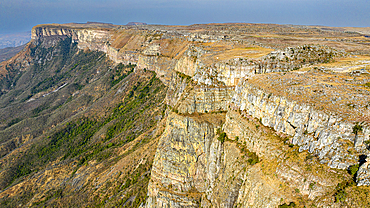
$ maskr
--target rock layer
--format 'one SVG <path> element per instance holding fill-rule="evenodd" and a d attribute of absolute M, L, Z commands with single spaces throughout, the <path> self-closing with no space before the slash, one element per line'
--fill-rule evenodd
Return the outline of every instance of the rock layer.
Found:
<path fill-rule="evenodd" d="M 354 135 L 353 130 L 355 124 L 346 122 L 339 118 L 315 109 L 308 105 L 302 105 L 288 99 L 270 94 L 258 89 L 259 88 L 249 85 L 246 80 L 243 84 L 237 86 L 235 90 L 235 94 L 231 101 L 235 107 L 260 120 L 263 125 L 268 126 L 279 132 L 292 136 L 291 141 L 294 144 L 300 146 L 300 151 L 306 150 L 319 156 L 321 162 L 327 164 L 333 168 L 345 169 L 356 163 L 360 155 L 364 154 L 368 151 L 362 142 L 369 137 L 370 130 L 365 127 L 362 135 Z M 348 154 L 348 151 L 356 152 L 356 154 Z"/>

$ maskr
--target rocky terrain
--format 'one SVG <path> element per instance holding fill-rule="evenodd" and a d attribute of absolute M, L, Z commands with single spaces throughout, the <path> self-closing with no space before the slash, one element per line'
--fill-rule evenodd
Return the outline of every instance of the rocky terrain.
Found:
<path fill-rule="evenodd" d="M 1 63 L 0 130 L 0 205 L 6 207 L 251 207 L 369 207 L 370 166 L 367 158 L 369 154 L 370 40 L 365 33 L 367 29 L 261 24 L 218 24 L 179 26 L 147 25 L 117 25 L 97 23 L 37 25 L 32 30 L 32 39 L 23 50 L 9 60 Z"/>

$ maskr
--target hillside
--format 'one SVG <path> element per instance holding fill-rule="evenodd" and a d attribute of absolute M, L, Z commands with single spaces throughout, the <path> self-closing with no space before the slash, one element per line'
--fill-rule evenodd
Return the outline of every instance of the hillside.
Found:
<path fill-rule="evenodd" d="M 5 207 L 369 207 L 370 173 L 367 160 L 370 142 L 369 133 L 370 60 L 369 39 L 357 28 L 337 28 L 264 24 L 216 24 L 181 26 L 145 25 L 123 26 L 99 23 L 79 24 L 36 25 L 32 30 L 32 40 L 13 58 L 0 63 L 0 206 Z"/>
<path fill-rule="evenodd" d="M 7 60 L 11 58 L 21 51 L 25 46 L 26 45 L 20 45 L 22 46 L 14 47 L 10 47 L 2 49 L 0 49 L 0 62 L 6 61 Z"/>

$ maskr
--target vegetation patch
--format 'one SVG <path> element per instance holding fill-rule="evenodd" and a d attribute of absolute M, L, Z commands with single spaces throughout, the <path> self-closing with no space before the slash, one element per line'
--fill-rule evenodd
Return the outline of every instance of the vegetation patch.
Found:
<path fill-rule="evenodd" d="M 180 77 L 187 80 L 187 82 L 191 82 L 192 80 L 191 76 L 185 74 L 181 72 L 176 71 L 176 74 Z"/>
<path fill-rule="evenodd" d="M 282 205 L 277 206 L 280 208 L 289 208 L 296 207 L 296 204 L 293 202 L 288 203 L 290 204 L 286 204 L 286 203 Z"/>
<path fill-rule="evenodd" d="M 0 184 L 3 188 L 21 180 L 29 174 L 43 169 L 49 164 L 58 160 L 65 161 L 78 161 L 77 166 L 87 165 L 89 161 L 95 161 L 99 162 L 108 161 L 118 158 L 116 148 L 120 147 L 132 141 L 140 135 L 156 125 L 166 107 L 162 102 L 165 97 L 166 88 L 161 81 L 157 78 L 155 72 L 146 72 L 146 78 L 142 78 L 135 83 L 131 89 L 132 94 L 127 93 L 122 102 L 111 108 L 101 117 L 97 116 L 84 116 L 73 120 L 65 124 L 64 127 L 51 134 L 43 140 L 35 143 L 5 170 L 5 176 Z M 140 204 L 146 199 L 147 185 L 149 178 L 148 171 L 152 165 L 150 163 L 143 168 L 136 168 L 138 172 L 133 175 L 124 187 L 130 188 L 132 185 L 139 187 L 129 193 L 136 198 L 125 205 L 123 200 L 119 203 L 121 206 Z M 133 147 L 133 151 L 150 140 L 151 136 L 144 136 L 142 142 Z M 102 128 L 107 129 L 104 137 L 94 137 Z M 44 204 L 44 201 L 54 200 L 55 196 L 53 194 L 38 203 Z M 120 67 L 127 70 L 130 74 L 134 66 L 127 67 Z M 136 185 L 134 185 L 139 182 L 140 187 Z"/>
<path fill-rule="evenodd" d="M 134 71 L 134 68 L 137 66 L 130 63 L 129 65 L 125 65 L 121 63 L 119 63 L 113 70 L 113 72 L 111 76 L 111 81 L 112 79 L 111 86 L 117 85 L 116 84 L 118 83 Z"/>
<path fill-rule="evenodd" d="M 346 181 L 339 183 L 338 184 L 335 189 L 335 195 L 334 193 L 335 201 L 338 202 L 345 202 L 347 195 L 346 188 L 356 185 L 354 181 L 352 180 L 348 180 L 350 181 Z"/>
<path fill-rule="evenodd" d="M 217 128 L 217 132 L 218 136 L 217 138 L 222 144 L 227 140 L 228 140 L 227 134 L 225 132 L 221 132 L 223 131 L 219 128 L 218 130 Z"/>
<path fill-rule="evenodd" d="M 357 165 L 353 165 L 348 168 L 348 172 L 353 176 L 355 176 L 355 175 L 357 172 L 359 168 L 359 164 L 355 164 Z"/>
<path fill-rule="evenodd" d="M 353 132 L 356 136 L 358 133 L 361 133 L 363 129 L 362 125 L 361 125 L 358 123 L 357 122 L 353 128 Z"/>

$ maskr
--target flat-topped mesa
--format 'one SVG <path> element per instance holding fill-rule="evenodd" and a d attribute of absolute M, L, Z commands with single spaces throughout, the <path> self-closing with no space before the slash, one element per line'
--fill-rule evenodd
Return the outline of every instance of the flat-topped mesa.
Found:
<path fill-rule="evenodd" d="M 72 36 L 74 31 L 81 30 L 85 30 L 106 31 L 110 31 L 115 28 L 117 27 L 117 26 L 107 23 L 89 22 L 87 23 L 79 23 L 57 24 L 45 24 L 37 25 L 32 28 L 31 35 L 31 39 L 36 39 L 44 37 L 57 36 L 67 36 L 71 37 Z"/>
<path fill-rule="evenodd" d="M 161 76 L 168 74 L 168 70 L 174 70 L 183 73 L 192 77 L 196 74 L 199 74 L 194 79 L 199 80 L 199 84 L 203 82 L 203 78 L 198 76 L 202 73 L 213 67 L 205 60 L 201 59 L 204 53 L 214 53 L 212 45 L 210 49 L 202 49 L 209 46 L 201 44 L 209 44 L 181 37 L 176 33 L 168 32 L 164 29 L 160 30 L 143 30 L 135 28 L 111 28 L 92 26 L 89 24 L 66 24 L 62 25 L 54 24 L 49 25 L 43 25 L 35 26 L 32 30 L 32 40 L 43 43 L 47 47 L 54 45 L 53 38 L 66 37 L 71 38 L 73 43 L 77 43 L 79 49 L 86 49 L 104 51 L 115 63 L 130 63 L 137 64 L 139 68 L 144 68 L 155 71 Z M 235 86 L 240 78 L 250 73 L 251 69 L 236 63 L 234 68 L 232 64 L 226 67 L 225 63 L 215 67 L 221 72 L 218 81 L 224 82 L 228 86 Z M 51 41 L 39 41 L 48 37 Z M 223 52 L 228 53 L 229 48 L 225 47 Z M 226 45 L 229 43 L 224 41 L 222 44 Z M 208 55 L 203 57 L 208 60 Z M 205 80 L 206 85 L 210 80 Z M 173 30 L 169 27 L 169 31 Z M 206 39 L 209 37 L 202 37 Z"/>
<path fill-rule="evenodd" d="M 368 155 L 369 153 L 367 142 L 369 140 L 370 130 L 365 122 L 367 118 L 367 107 L 359 108 L 355 109 L 347 106 L 346 101 L 360 107 L 361 100 L 356 99 L 356 97 L 366 97 L 370 96 L 367 90 L 350 89 L 351 86 L 342 86 L 347 92 L 347 94 L 343 94 L 341 99 L 344 103 L 342 108 L 347 108 L 340 111 L 341 106 L 335 91 L 333 97 L 330 91 L 334 88 L 332 85 L 320 85 L 321 79 L 330 79 L 326 73 L 325 78 L 314 79 L 316 83 L 311 83 L 303 82 L 310 86 L 307 90 L 302 89 L 294 93 L 294 88 L 300 88 L 299 79 L 307 80 L 308 77 L 313 76 L 312 72 L 306 72 L 305 74 L 289 75 L 285 75 L 273 74 L 257 76 L 243 81 L 236 87 L 234 96 L 231 101 L 232 108 L 238 109 L 242 112 L 259 120 L 264 125 L 272 128 L 276 131 L 291 136 L 290 142 L 300 147 L 300 151 L 308 150 L 311 153 L 318 155 L 321 162 L 328 165 L 333 168 L 345 169 L 352 165 L 357 163 L 360 155 Z M 332 98 L 334 98 L 335 105 L 322 105 Z M 320 91 L 326 93 L 320 98 Z M 291 90 L 286 93 L 284 87 Z M 352 93 L 357 93 L 357 96 L 353 97 Z M 311 93 L 309 88 L 312 88 L 313 94 Z M 325 73 L 318 77 L 324 77 Z M 318 76 L 317 72 L 313 74 Z"/>
<path fill-rule="evenodd" d="M 107 24 L 66 24 L 62 25 L 56 24 L 35 26 L 32 30 L 32 39 L 37 41 L 42 38 L 59 37 L 67 37 L 72 38 L 72 42 L 77 43 L 79 49 L 86 49 L 104 51 L 115 63 L 136 64 L 138 68 L 152 70 L 162 77 L 161 81 L 166 81 L 171 71 L 177 71 L 189 76 L 199 84 L 211 86 L 227 85 L 234 88 L 242 78 L 256 74 L 290 71 L 295 70 L 305 65 L 327 62 L 344 54 L 326 46 L 308 45 L 287 48 L 275 51 L 269 48 L 260 47 L 250 43 L 237 40 L 217 39 L 208 42 L 209 35 L 199 35 L 198 32 L 188 31 L 188 35 L 180 35 L 186 32 L 177 33 L 175 28 L 163 26 L 155 31 L 150 25 L 137 28 L 131 28 L 119 27 Z M 189 39 L 189 37 L 197 37 L 198 39 Z M 52 41 L 49 45 L 53 45 Z M 205 41 L 197 40 L 204 39 Z"/>
<path fill-rule="evenodd" d="M 38 40 L 45 37 L 58 36 L 63 36 L 72 37 L 73 33 L 73 29 L 71 28 L 56 26 L 53 27 L 52 25 L 39 25 L 41 26 L 36 26 L 32 28 L 31 35 L 31 39 L 34 40 Z"/>
<path fill-rule="evenodd" d="M 57 25 L 51 24 L 53 25 L 43 25 L 35 26 L 32 30 L 31 35 L 31 39 L 36 41 L 40 41 L 41 39 L 50 38 L 67 38 L 65 37 L 71 38 L 73 43 L 78 43 L 78 48 L 83 49 L 87 48 L 93 50 L 102 51 L 106 53 L 108 52 L 108 43 L 111 38 L 111 30 L 106 28 L 92 27 L 90 26 L 78 27 L 73 24 L 69 26 L 70 25 Z M 45 45 L 46 47 L 54 45 L 53 43 L 48 43 L 50 44 Z"/>

